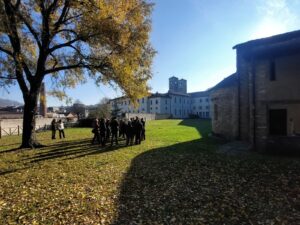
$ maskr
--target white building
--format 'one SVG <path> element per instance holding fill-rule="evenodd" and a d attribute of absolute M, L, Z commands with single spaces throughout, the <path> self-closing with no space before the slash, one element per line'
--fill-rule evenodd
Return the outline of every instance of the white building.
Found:
<path fill-rule="evenodd" d="M 170 77 L 169 80 L 169 89 L 168 93 L 157 93 L 151 94 L 147 97 L 142 98 L 138 100 L 139 105 L 136 109 L 132 105 L 129 98 L 125 97 L 116 98 L 110 101 L 112 109 L 119 109 L 120 114 L 129 113 L 139 113 L 162 114 L 167 114 L 174 118 L 187 118 L 192 115 L 197 116 L 201 118 L 210 118 L 210 100 L 209 91 L 196 92 L 192 93 L 187 93 L 187 84 L 186 80 L 182 79 L 180 80 L 176 77 Z"/>

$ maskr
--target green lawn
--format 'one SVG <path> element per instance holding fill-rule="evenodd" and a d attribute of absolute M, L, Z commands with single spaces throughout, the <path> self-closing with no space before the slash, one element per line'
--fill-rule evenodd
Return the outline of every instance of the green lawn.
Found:
<path fill-rule="evenodd" d="M 66 129 L 66 139 L 52 141 L 50 132 L 38 133 L 38 139 L 48 147 L 35 150 L 17 150 L 21 137 L 5 137 L 0 140 L 0 224 L 194 224 L 300 224 L 300 166 L 299 159 L 283 158 L 256 155 L 244 156 L 228 156 L 215 152 L 219 144 L 207 136 L 210 131 L 209 121 L 195 120 L 164 120 L 162 121 L 148 121 L 146 134 L 147 140 L 138 146 L 105 148 L 90 144 L 92 135 L 91 129 L 80 128 Z"/>

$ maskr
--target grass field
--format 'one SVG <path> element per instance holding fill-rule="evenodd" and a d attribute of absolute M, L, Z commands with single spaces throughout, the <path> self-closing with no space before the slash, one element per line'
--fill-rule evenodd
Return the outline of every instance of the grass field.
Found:
<path fill-rule="evenodd" d="M 97 145 L 91 145 L 91 129 L 80 128 L 66 129 L 66 139 L 51 141 L 50 132 L 38 133 L 38 139 L 48 147 L 34 150 L 19 150 L 20 137 L 5 137 L 0 140 L 0 224 L 290 224 L 300 224 L 300 166 L 299 159 L 283 158 L 256 155 L 242 156 L 229 156 L 215 152 L 219 144 L 207 136 L 210 131 L 209 121 L 193 120 L 165 120 L 147 122 L 147 140 L 138 146 L 124 147 L 124 142 L 118 147 L 101 148 Z"/>

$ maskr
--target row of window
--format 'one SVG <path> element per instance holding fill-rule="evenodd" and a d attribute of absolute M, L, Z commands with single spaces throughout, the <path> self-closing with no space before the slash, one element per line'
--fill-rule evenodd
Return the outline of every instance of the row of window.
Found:
<path fill-rule="evenodd" d="M 201 118 L 209 118 L 209 112 L 197 112 L 196 114 Z"/>
<path fill-rule="evenodd" d="M 201 110 L 203 110 L 201 109 L 205 107 L 199 106 L 198 106 L 198 109 Z M 206 106 L 205 109 L 209 110 L 209 106 Z M 193 106 L 193 110 L 196 110 L 196 106 Z"/>

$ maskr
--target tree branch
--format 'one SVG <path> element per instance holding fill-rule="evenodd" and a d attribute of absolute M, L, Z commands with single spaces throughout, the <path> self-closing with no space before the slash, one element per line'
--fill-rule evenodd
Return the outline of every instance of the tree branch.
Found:
<path fill-rule="evenodd" d="M 13 53 L 10 51 L 0 46 L 0 51 L 1 51 L 12 57 L 13 57 Z"/>
<path fill-rule="evenodd" d="M 15 77 L 8 77 L 0 76 L 0 79 L 15 80 L 17 80 L 17 78 Z"/>
<path fill-rule="evenodd" d="M 49 54 L 53 52 L 58 49 L 66 47 L 69 47 L 74 43 L 80 40 L 79 36 L 78 38 L 76 38 L 72 40 L 71 41 L 56 45 L 57 46 L 54 46 L 48 50 Z"/>

